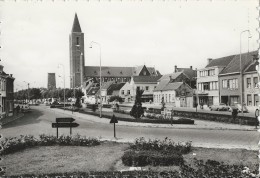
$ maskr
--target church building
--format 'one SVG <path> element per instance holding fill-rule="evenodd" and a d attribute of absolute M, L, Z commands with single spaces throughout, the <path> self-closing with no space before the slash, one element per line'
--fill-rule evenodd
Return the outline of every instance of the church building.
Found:
<path fill-rule="evenodd" d="M 70 74 L 71 78 L 70 85 L 71 88 L 79 87 L 84 88 L 87 86 L 89 80 L 93 80 L 95 83 L 99 83 L 100 79 L 100 66 L 85 66 L 84 40 L 84 34 L 81 29 L 77 14 L 75 14 L 74 20 L 71 33 L 69 38 L 70 40 Z M 132 76 L 157 76 L 161 74 L 157 71 L 156 71 L 154 67 L 146 67 L 144 64 L 143 66 L 133 67 L 125 67 L 105 66 L 101 66 L 101 78 L 102 82 L 114 81 L 115 82 L 129 82 Z"/>

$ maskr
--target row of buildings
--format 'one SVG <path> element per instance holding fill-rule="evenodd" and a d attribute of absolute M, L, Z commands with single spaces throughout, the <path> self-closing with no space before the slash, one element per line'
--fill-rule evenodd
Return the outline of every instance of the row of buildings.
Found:
<path fill-rule="evenodd" d="M 129 81 L 123 82 L 115 77 L 113 77 L 107 82 L 105 78 L 108 76 L 103 73 L 101 91 L 101 97 L 102 103 L 108 103 L 111 96 L 119 96 L 124 99 L 125 102 L 133 102 L 135 98 L 135 93 L 137 88 L 144 90 L 142 98 L 143 102 L 151 102 L 155 104 L 159 104 L 163 101 L 167 104 L 177 107 L 194 107 L 195 103 L 206 106 L 217 105 L 221 103 L 228 105 L 232 105 L 236 102 L 241 104 L 241 97 L 243 97 L 243 103 L 247 105 L 250 108 L 255 109 L 259 104 L 259 94 L 258 84 L 259 78 L 256 70 L 258 51 L 255 51 L 241 54 L 233 55 L 215 59 L 207 59 L 207 65 L 203 68 L 194 70 L 191 65 L 190 68 L 178 68 L 176 65 L 172 74 L 161 75 L 161 74 L 153 68 L 146 67 L 145 65 L 137 67 L 129 78 Z M 99 73 L 88 81 L 83 89 L 85 95 L 84 99 L 86 103 L 92 103 L 97 102 L 100 95 L 100 90 L 99 83 L 95 81 L 99 80 Z M 112 71 L 109 73 L 115 73 L 114 68 L 105 67 L 105 70 Z M 150 71 L 156 71 L 154 73 Z"/>
<path fill-rule="evenodd" d="M 127 102 L 133 102 L 135 97 L 135 92 L 137 88 L 144 90 L 142 98 L 143 102 L 152 102 L 159 105 L 163 101 L 177 107 L 192 107 L 196 104 L 209 106 L 224 103 L 228 105 L 232 105 L 236 102 L 240 103 L 243 101 L 248 106 L 253 108 L 258 106 L 259 103 L 258 90 L 255 85 L 258 83 L 258 76 L 255 67 L 257 62 L 253 56 L 258 56 L 257 51 L 242 54 L 238 54 L 215 59 L 207 59 L 207 64 L 203 69 L 183 68 L 179 68 L 175 65 L 173 73 L 165 75 L 161 75 L 154 67 L 141 66 L 133 67 L 122 67 L 102 66 L 100 72 L 100 66 L 85 66 L 84 35 L 81 29 L 77 15 L 75 13 L 72 29 L 69 36 L 70 54 L 70 76 L 72 76 L 70 83 L 70 88 L 81 88 L 85 94 L 84 98 L 84 102 L 97 102 L 97 97 L 101 95 L 101 99 L 103 103 L 108 103 L 111 96 L 120 96 Z M 95 42 L 99 48 L 102 48 L 99 44 Z M 102 87 L 100 92 L 100 82 Z"/>
<path fill-rule="evenodd" d="M 256 70 L 256 65 L 258 65 L 258 51 L 255 51 L 246 53 L 233 55 L 220 58 L 216 59 L 208 59 L 208 63 L 205 68 L 197 70 L 197 93 L 199 102 L 208 105 L 217 105 L 220 103 L 224 103 L 228 105 L 232 105 L 236 102 L 239 103 L 243 102 L 245 104 L 250 108 L 256 108 L 259 104 L 259 98 L 258 94 L 260 90 L 258 88 L 257 84 L 259 80 L 258 74 Z"/>
<path fill-rule="evenodd" d="M 2 65 L 0 65 L 0 120 L 6 117 L 11 116 L 13 115 L 14 107 L 14 80 L 15 80 L 12 74 L 9 74 L 5 73 L 3 69 L 5 67 Z"/>

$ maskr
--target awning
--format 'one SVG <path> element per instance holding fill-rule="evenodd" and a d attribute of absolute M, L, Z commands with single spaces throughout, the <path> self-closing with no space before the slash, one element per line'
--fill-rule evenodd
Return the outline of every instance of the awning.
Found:
<path fill-rule="evenodd" d="M 153 98 L 153 95 L 142 95 L 141 98 Z"/>

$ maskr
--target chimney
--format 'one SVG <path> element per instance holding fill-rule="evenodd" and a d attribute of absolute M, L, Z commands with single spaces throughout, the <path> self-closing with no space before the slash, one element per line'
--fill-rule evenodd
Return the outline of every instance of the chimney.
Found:
<path fill-rule="evenodd" d="M 212 61 L 212 58 L 208 58 L 207 60 L 208 64 Z"/>
<path fill-rule="evenodd" d="M 0 73 L 4 72 L 3 71 L 4 66 L 2 65 L 0 65 Z"/>
<path fill-rule="evenodd" d="M 10 74 L 10 77 L 14 76 L 12 75 L 14 74 Z"/>
<path fill-rule="evenodd" d="M 175 72 L 177 72 L 177 65 L 175 65 L 174 73 Z"/>
<path fill-rule="evenodd" d="M 190 66 L 191 71 L 192 70 L 192 66 Z"/>

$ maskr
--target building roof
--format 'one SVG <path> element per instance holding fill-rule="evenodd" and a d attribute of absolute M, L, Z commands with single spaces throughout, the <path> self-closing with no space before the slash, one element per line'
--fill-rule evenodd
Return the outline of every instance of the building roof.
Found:
<path fill-rule="evenodd" d="M 107 89 L 115 82 L 113 81 L 107 81 L 109 82 L 104 82 L 101 87 L 101 89 Z"/>
<path fill-rule="evenodd" d="M 81 29 L 77 15 L 76 13 L 75 15 L 72 29 L 72 32 L 82 32 Z"/>
<path fill-rule="evenodd" d="M 184 82 L 174 82 L 173 83 L 169 83 L 163 88 L 164 92 L 166 90 L 175 90 L 179 88 L 183 83 Z"/>
<path fill-rule="evenodd" d="M 126 84 L 124 83 L 116 83 L 112 84 L 109 88 L 107 92 L 107 95 L 113 95 L 114 91 L 118 91 Z"/>
<path fill-rule="evenodd" d="M 160 76 L 133 76 L 133 81 L 136 83 L 157 83 L 157 81 L 162 77 Z"/>
<path fill-rule="evenodd" d="M 99 89 L 99 87 L 91 87 L 89 91 L 88 90 L 87 95 L 96 95 L 98 93 Z"/>
<path fill-rule="evenodd" d="M 214 66 L 219 67 L 224 67 L 228 65 L 232 60 L 235 56 L 236 55 L 230 55 L 232 56 L 220 57 L 222 58 L 213 59 L 206 67 L 206 68 L 211 67 L 216 67 Z"/>
<path fill-rule="evenodd" d="M 255 59 L 245 70 L 244 72 L 256 72 L 256 68 L 257 62 Z"/>
<path fill-rule="evenodd" d="M 189 78 L 191 80 L 195 79 L 197 75 L 197 74 L 196 70 L 195 70 L 188 68 L 183 68 L 182 70 L 184 74 L 186 74 Z"/>
<path fill-rule="evenodd" d="M 239 55 L 235 55 L 231 62 L 220 72 L 220 75 L 228 74 L 233 73 L 240 73 L 240 55 L 238 54 Z M 246 53 L 241 54 L 241 60 L 242 70 L 244 71 L 245 68 L 248 67 L 249 64 L 253 62 L 253 55 L 257 54 L 257 51 L 252 51 L 254 52 Z"/>
<path fill-rule="evenodd" d="M 130 77 L 134 75 L 137 75 L 136 67 L 120 67 L 106 66 L 102 66 L 101 69 L 101 74 L 102 76 L 111 77 Z M 98 66 L 85 66 L 85 71 L 84 69 L 85 76 L 92 77 L 99 77 L 100 73 L 100 67 Z M 147 67 L 147 68 L 150 73 L 155 73 L 151 75 L 157 75 L 157 73 L 154 67 Z"/>
<path fill-rule="evenodd" d="M 184 82 L 174 82 L 170 83 L 169 84 L 170 80 L 161 80 L 157 86 L 154 91 L 162 91 L 171 90 L 175 90 L 179 88 L 183 83 Z"/>
<path fill-rule="evenodd" d="M 177 78 L 177 77 L 183 73 L 184 72 L 176 72 L 174 73 L 168 74 L 161 76 L 161 79 L 160 77 L 159 81 L 164 80 L 170 80 L 170 78 L 170 76 L 172 80 L 173 78 L 173 80 Z"/>

